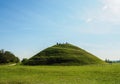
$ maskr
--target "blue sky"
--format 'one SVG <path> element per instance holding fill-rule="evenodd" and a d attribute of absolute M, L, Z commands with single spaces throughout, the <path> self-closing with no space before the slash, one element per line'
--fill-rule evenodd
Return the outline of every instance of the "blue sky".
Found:
<path fill-rule="evenodd" d="M 103 60 L 107 58 L 107 59 L 116 60 L 120 59 L 120 37 L 119 39 L 120 33 L 120 1 L 118 0 L 0 0 L 0 39 L 1 37 L 0 44 L 0 48 L 3 49 L 8 50 L 12 52 L 17 56 L 22 59 L 23 58 L 29 58 L 43 49 L 53 45 L 60 41 L 60 43 L 67 42 L 76 45 L 94 54 Z"/>

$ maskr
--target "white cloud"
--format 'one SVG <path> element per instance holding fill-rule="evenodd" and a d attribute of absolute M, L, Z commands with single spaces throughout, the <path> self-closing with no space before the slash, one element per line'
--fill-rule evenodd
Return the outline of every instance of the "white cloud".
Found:
<path fill-rule="evenodd" d="M 105 6 L 104 7 L 106 10 L 111 12 L 112 13 L 117 13 L 115 14 L 120 13 L 119 9 L 120 11 L 120 0 L 104 0 L 103 3 Z"/>
<path fill-rule="evenodd" d="M 101 9 L 102 9 L 99 15 L 101 17 L 99 19 L 103 21 L 111 22 L 116 23 L 120 22 L 120 0 L 102 0 L 102 3 L 103 5 Z"/>
<path fill-rule="evenodd" d="M 95 8 L 87 9 L 86 11 L 88 12 L 86 12 L 84 17 L 88 18 L 84 20 L 87 22 L 85 23 L 92 22 L 90 21 L 94 22 L 98 22 L 98 21 L 102 22 L 106 23 L 104 22 L 108 23 L 119 24 L 120 20 L 120 0 L 98 0 L 100 1 L 99 5 L 100 4 L 102 5 Z"/>
<path fill-rule="evenodd" d="M 92 22 L 93 19 L 91 18 L 89 18 L 85 21 L 88 23 Z"/>
<path fill-rule="evenodd" d="M 84 16 L 84 20 L 87 24 L 88 26 L 89 24 L 89 28 L 83 28 L 82 30 L 84 31 L 81 31 L 85 33 L 98 34 L 118 34 L 120 33 L 119 30 L 120 30 L 118 26 L 120 22 L 120 0 L 98 0 L 100 1 L 99 5 L 100 4 L 102 5 L 95 8 L 87 9 L 86 8 Z"/>
<path fill-rule="evenodd" d="M 104 11 L 108 9 L 108 6 L 106 5 L 104 6 L 103 6 L 102 10 Z"/>
<path fill-rule="evenodd" d="M 120 31 L 119 27 L 120 19 L 120 0 L 97 0 L 101 2 L 97 3 L 97 5 L 99 5 L 100 6 L 96 6 L 96 4 L 92 4 L 93 5 L 92 7 L 88 6 L 84 6 L 86 7 L 82 9 L 79 8 L 81 7 L 73 8 L 75 7 L 70 8 L 72 7 L 68 8 L 72 11 L 69 15 L 68 13 L 68 18 L 72 19 L 73 22 L 78 21 L 79 21 L 79 24 L 77 24 L 78 22 L 74 25 L 73 24 L 69 24 L 69 26 L 67 25 L 62 25 L 64 26 L 60 28 L 67 28 L 73 30 L 73 31 L 82 33 L 87 34 L 85 33 L 90 34 L 120 34 L 119 29 Z"/>

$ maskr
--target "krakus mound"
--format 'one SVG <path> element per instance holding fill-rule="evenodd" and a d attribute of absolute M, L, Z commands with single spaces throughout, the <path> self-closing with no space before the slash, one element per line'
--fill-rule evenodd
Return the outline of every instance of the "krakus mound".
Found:
<path fill-rule="evenodd" d="M 81 65 L 96 64 L 101 64 L 106 63 L 92 54 L 78 47 L 71 44 L 65 43 L 67 44 L 57 44 L 53 46 L 47 48 L 37 54 L 26 61 L 28 62 L 24 63 L 27 65 Z"/>

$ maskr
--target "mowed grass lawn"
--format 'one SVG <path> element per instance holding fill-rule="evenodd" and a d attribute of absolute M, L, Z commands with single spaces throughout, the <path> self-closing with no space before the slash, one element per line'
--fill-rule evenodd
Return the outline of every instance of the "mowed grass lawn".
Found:
<path fill-rule="evenodd" d="M 0 68 L 0 84 L 120 84 L 120 64 L 111 64 L 113 65 L 107 64 L 109 65 L 99 65 L 81 66 L 25 66 L 19 65 L 13 66 L 1 65 Z"/>

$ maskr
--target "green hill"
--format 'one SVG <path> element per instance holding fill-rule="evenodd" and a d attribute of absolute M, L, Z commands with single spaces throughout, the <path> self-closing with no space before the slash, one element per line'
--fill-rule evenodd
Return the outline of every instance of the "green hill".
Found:
<path fill-rule="evenodd" d="M 78 47 L 71 44 L 65 43 L 67 44 L 57 44 L 42 51 L 37 54 L 26 61 L 24 64 L 29 65 L 81 65 L 96 64 L 102 64 L 106 62 L 104 62 L 100 59 L 86 51 Z"/>

